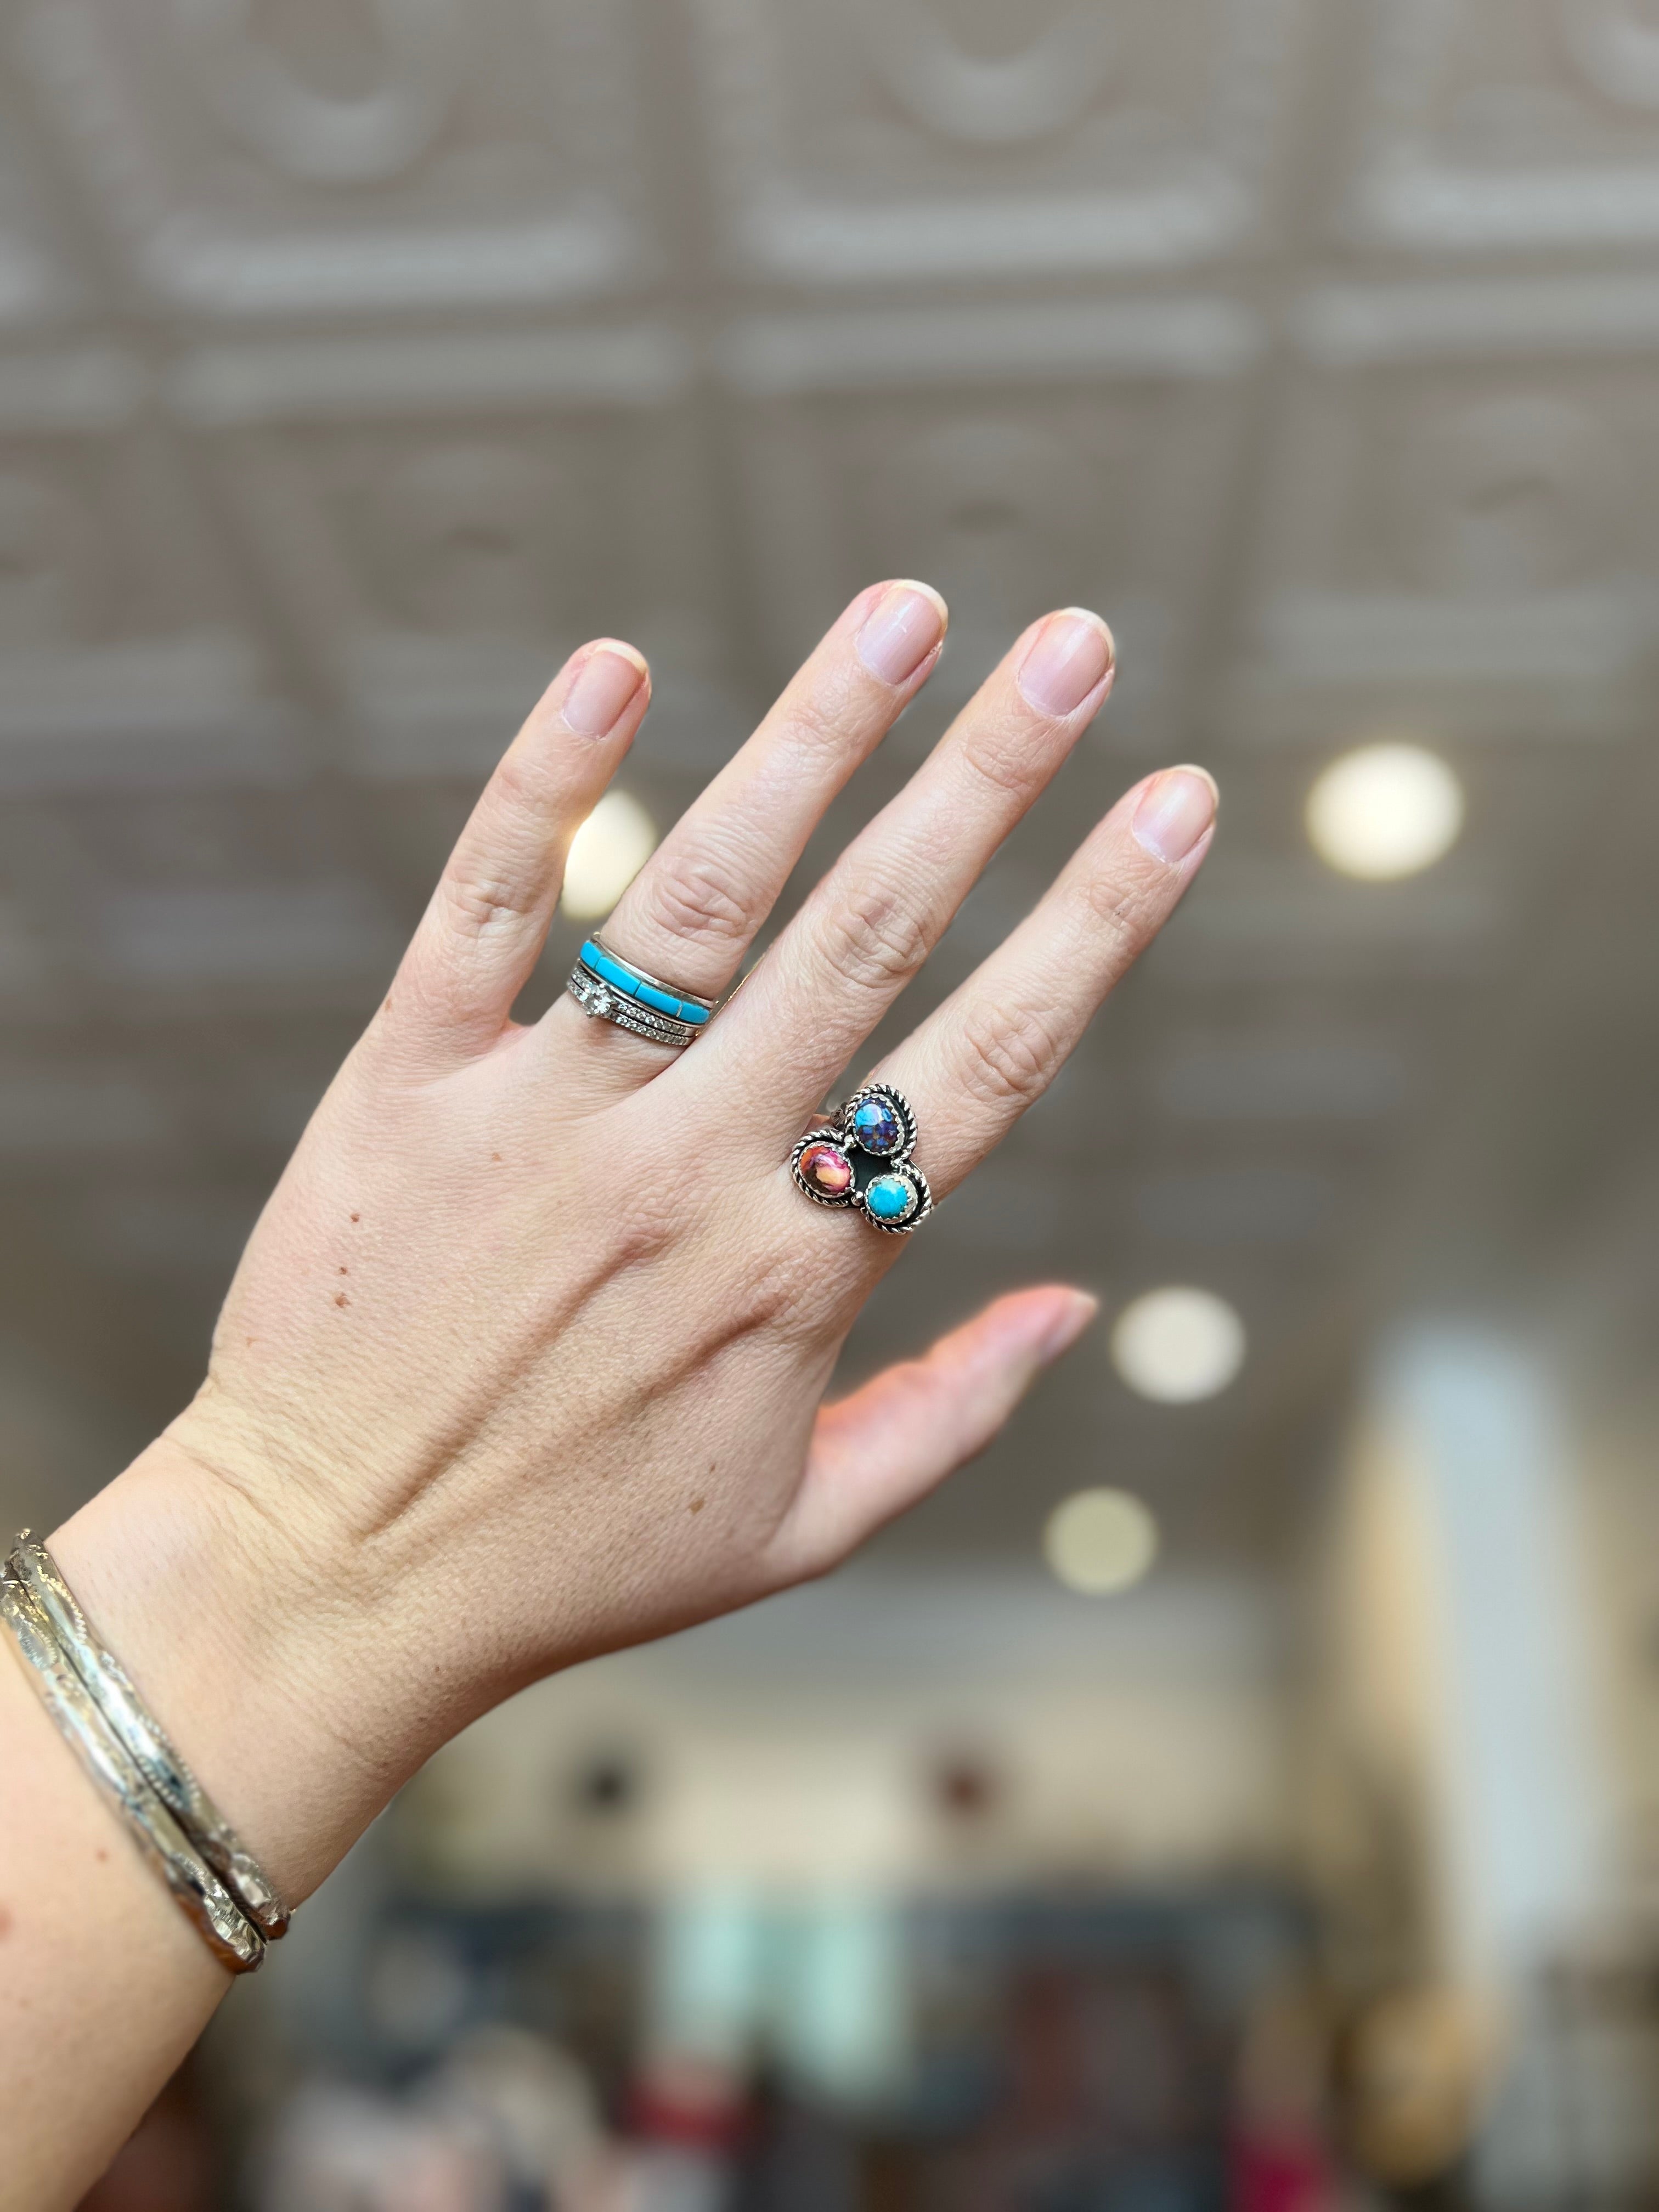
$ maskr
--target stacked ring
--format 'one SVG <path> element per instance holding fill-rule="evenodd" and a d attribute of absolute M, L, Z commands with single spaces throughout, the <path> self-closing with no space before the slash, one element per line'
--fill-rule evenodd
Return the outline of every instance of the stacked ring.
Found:
<path fill-rule="evenodd" d="M 616 955 L 596 937 L 584 941 L 566 988 L 586 1013 L 678 1050 L 695 1040 L 715 1012 L 715 1001 L 677 989 Z"/>
<path fill-rule="evenodd" d="M 908 1235 L 929 1215 L 934 1204 L 926 1177 L 911 1158 L 918 1136 L 915 1115 L 902 1094 L 890 1085 L 872 1085 L 855 1093 L 837 1109 L 830 1126 L 811 1128 L 798 1141 L 791 1158 L 791 1171 L 797 1188 L 818 1205 L 858 1210 L 872 1226 L 890 1234 Z"/>

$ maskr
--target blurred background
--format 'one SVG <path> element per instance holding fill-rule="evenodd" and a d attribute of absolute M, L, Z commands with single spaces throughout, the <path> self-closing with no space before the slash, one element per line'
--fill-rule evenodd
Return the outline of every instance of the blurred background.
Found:
<path fill-rule="evenodd" d="M 323 1085 L 374 1001 L 481 779 L 564 652 L 601 629 L 649 651 L 659 699 L 619 787 L 584 832 L 538 994 L 812 640 L 866 580 L 920 574 L 954 608 L 942 670 L 828 824 L 805 878 L 894 789 L 1017 629 L 1052 604 L 1097 605 L 1119 635 L 1120 687 L 1061 781 L 1001 855 L 902 1012 L 908 1025 L 1021 915 L 1088 821 L 1148 767 L 1194 757 L 1220 779 L 1223 834 L 1197 890 L 1045 1103 L 906 1256 L 848 1350 L 851 1379 L 1016 1283 L 1060 1274 L 1099 1289 L 1105 1319 L 981 1463 L 833 1582 L 527 1694 L 436 1759 L 302 1914 L 90 2201 L 111 2212 L 1304 2212 L 1400 2206 L 1591 2212 L 1659 2205 L 1659 1184 L 1654 645 L 1659 600 L 1659 11 L 1647 0 L 9 0 L 0 13 L 0 1510 L 50 1528 L 185 1401 L 244 1235 Z"/>

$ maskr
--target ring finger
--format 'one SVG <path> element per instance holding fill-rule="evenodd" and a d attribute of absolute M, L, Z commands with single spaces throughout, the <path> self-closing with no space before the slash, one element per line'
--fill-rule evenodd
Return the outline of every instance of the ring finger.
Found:
<path fill-rule="evenodd" d="M 963 1180 L 1051 1084 L 1105 998 L 1167 921 L 1204 860 L 1213 836 L 1218 788 L 1206 770 L 1185 766 L 1163 770 L 1132 789 L 1097 827 L 1026 920 L 883 1064 L 877 1079 L 894 1083 L 915 1106 L 924 1139 L 916 1152 L 934 1197 L 942 1197 Z"/>

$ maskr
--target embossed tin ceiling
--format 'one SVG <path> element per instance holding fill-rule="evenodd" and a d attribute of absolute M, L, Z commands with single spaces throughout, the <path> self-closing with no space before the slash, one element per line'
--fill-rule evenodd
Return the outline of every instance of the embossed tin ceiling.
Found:
<path fill-rule="evenodd" d="M 894 786 L 1011 633 L 1048 603 L 1097 604 L 1120 634 L 1123 681 L 1097 733 L 977 893 L 912 1004 L 946 988 L 1021 911 L 1091 814 L 1146 765 L 1194 755 L 1222 779 L 1224 836 L 1200 890 L 1046 1105 L 905 1259 L 854 1350 L 914 1343 L 1007 1281 L 1075 1271 L 1115 1298 L 1171 1279 L 1218 1288 L 1245 1314 L 1253 1350 L 1243 1382 L 1208 1407 L 1139 1407 L 1085 1350 L 992 1457 L 892 1541 L 939 1552 L 1030 1547 L 1050 1499 L 1104 1474 L 1152 1498 L 1181 1556 L 1263 1557 L 1287 1540 L 1369 1332 L 1407 1302 L 1510 1299 L 1644 1139 L 1656 793 L 1648 702 L 1659 569 L 1659 30 L 1640 0 L 19 0 L 4 13 L 0 88 L 0 1163 L 9 1231 L 0 1281 L 21 1449 L 67 1492 L 189 1389 L 238 1243 L 306 1112 L 381 983 L 480 775 L 562 653 L 595 629 L 626 632 L 653 654 L 660 697 L 626 781 L 663 821 L 729 751 L 791 660 L 866 580 L 921 573 L 952 599 L 952 647 L 934 685 L 841 808 L 816 857 Z M 1419 735 L 1453 758 L 1470 794 L 1463 843 L 1413 884 L 1350 885 L 1321 870 L 1299 829 L 1306 785 L 1332 750 L 1378 731 Z"/>

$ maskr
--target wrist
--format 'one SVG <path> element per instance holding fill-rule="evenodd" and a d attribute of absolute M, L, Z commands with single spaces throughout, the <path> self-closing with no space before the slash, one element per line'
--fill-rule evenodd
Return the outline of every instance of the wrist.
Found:
<path fill-rule="evenodd" d="M 310 1894 L 423 1756 L 374 1706 L 373 1628 L 344 1602 L 343 1583 L 302 1540 L 293 1540 L 170 1435 L 161 1438 L 47 1540 L 82 1607 L 214 1799 L 246 1840 L 291 1906 Z"/>

